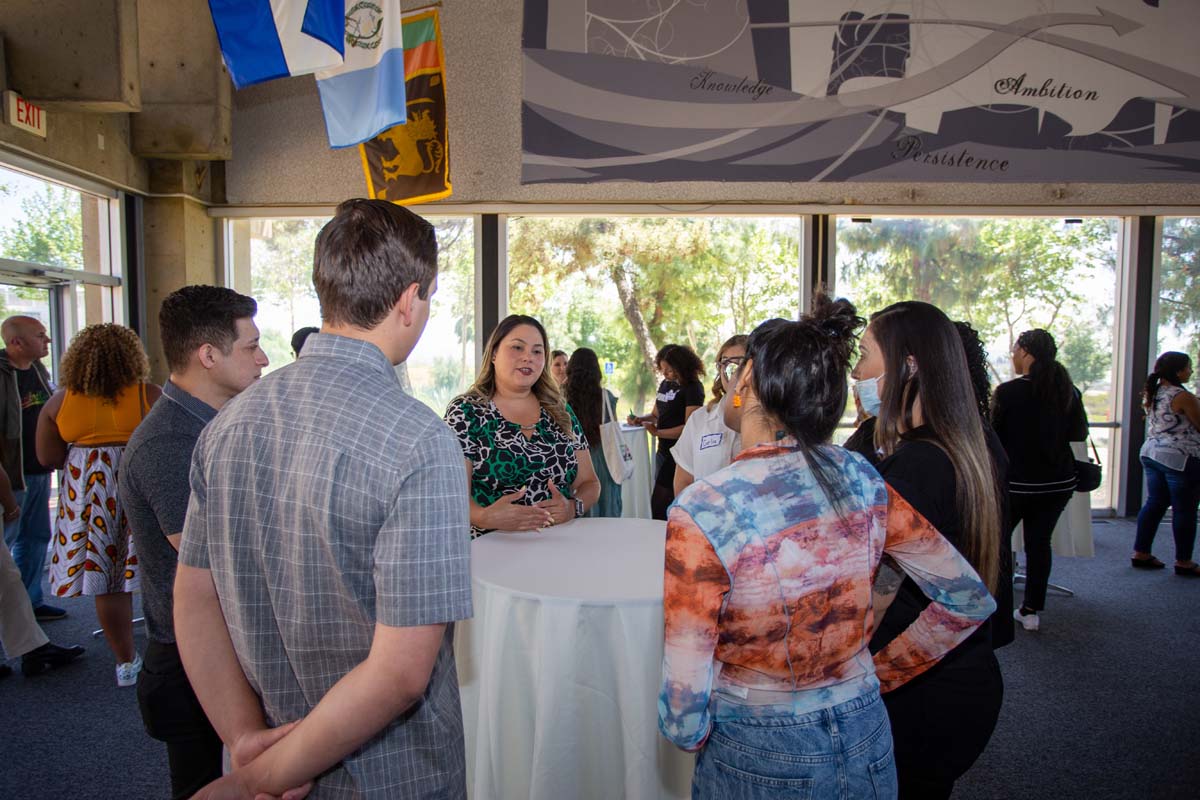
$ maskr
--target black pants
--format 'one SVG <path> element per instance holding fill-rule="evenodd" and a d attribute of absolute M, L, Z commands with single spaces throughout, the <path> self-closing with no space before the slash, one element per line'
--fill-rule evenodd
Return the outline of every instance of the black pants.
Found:
<path fill-rule="evenodd" d="M 1024 523 L 1024 547 L 1027 559 L 1027 575 L 1022 606 L 1035 611 L 1044 610 L 1046 593 L 1052 566 L 1051 536 L 1057 521 L 1073 495 L 1072 491 L 1041 494 L 1010 494 L 1010 535 L 1020 521 Z"/>
<path fill-rule="evenodd" d="M 670 448 L 664 448 L 660 439 L 658 452 L 656 457 L 657 467 L 655 482 L 651 496 L 651 503 L 652 519 L 659 520 L 667 520 L 667 510 L 675 498 L 674 487 L 674 478 L 676 470 L 676 463 Z"/>
<path fill-rule="evenodd" d="M 1003 698 L 1003 683 L 997 661 L 990 651 L 984 657 L 972 658 L 973 664 L 942 664 L 911 682 L 883 696 L 892 727 L 900 800 L 940 800 L 950 797 L 956 780 L 969 769 L 983 751 L 996 725 Z"/>
<path fill-rule="evenodd" d="M 172 787 L 172 800 L 190 797 L 207 784 L 222 776 L 222 743 L 206 716 L 190 685 L 175 645 L 151 641 L 147 647 L 137 686 L 138 701 L 145 729 L 152 738 L 166 743 Z"/>

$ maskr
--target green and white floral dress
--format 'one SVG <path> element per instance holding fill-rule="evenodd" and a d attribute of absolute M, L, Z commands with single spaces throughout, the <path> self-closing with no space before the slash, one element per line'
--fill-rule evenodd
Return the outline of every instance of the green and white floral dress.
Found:
<path fill-rule="evenodd" d="M 526 488 L 527 492 L 518 503 L 531 506 L 551 498 L 551 483 L 565 496 L 572 497 L 572 487 L 578 472 L 578 452 L 588 450 L 588 444 L 574 412 L 567 406 L 573 434 L 565 433 L 543 407 L 531 438 L 526 438 L 518 424 L 507 420 L 492 402 L 460 396 L 450 402 L 444 418 L 457 437 L 466 459 L 472 463 L 473 472 L 470 490 L 472 498 L 481 507 L 489 506 L 504 495 Z M 472 526 L 472 538 L 490 531 Z"/>

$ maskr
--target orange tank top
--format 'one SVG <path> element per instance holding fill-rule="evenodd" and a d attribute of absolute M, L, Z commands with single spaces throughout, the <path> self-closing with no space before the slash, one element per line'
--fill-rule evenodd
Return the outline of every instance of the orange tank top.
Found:
<path fill-rule="evenodd" d="M 92 445 L 126 443 L 148 409 L 146 401 L 144 384 L 138 383 L 123 390 L 114 403 L 105 398 L 78 394 L 68 390 L 57 415 L 56 421 L 62 440 L 73 445 Z"/>

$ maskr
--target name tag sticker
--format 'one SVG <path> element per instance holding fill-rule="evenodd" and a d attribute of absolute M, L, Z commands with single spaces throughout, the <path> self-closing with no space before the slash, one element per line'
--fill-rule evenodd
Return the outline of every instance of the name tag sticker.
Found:
<path fill-rule="evenodd" d="M 703 435 L 700 442 L 700 451 L 714 447 L 718 447 L 721 445 L 723 438 L 723 433 L 717 432 L 719 433 L 714 433 Z"/>

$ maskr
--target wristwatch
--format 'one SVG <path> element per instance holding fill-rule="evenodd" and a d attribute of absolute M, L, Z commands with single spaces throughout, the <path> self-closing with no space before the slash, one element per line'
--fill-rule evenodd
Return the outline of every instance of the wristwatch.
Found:
<path fill-rule="evenodd" d="M 575 510 L 575 517 L 578 518 L 584 516 L 585 510 L 584 504 L 582 500 L 578 498 L 574 498 Z"/>

